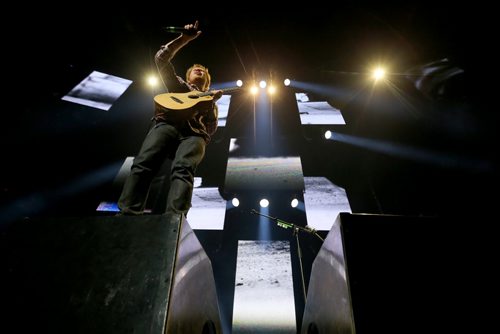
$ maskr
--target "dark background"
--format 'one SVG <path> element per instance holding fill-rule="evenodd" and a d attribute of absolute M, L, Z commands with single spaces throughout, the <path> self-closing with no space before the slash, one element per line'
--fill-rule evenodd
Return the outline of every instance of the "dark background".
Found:
<path fill-rule="evenodd" d="M 203 35 L 181 51 L 173 61 L 180 75 L 193 63 L 206 64 L 213 78 L 213 85 L 259 77 L 290 78 L 315 85 L 312 93 L 319 95 L 341 110 L 347 126 L 300 126 L 291 88 L 276 100 L 276 126 L 283 125 L 272 144 L 280 148 L 266 153 L 301 157 L 304 176 L 324 176 L 345 189 L 353 212 L 421 216 L 459 217 L 457 227 L 479 231 L 474 240 L 464 240 L 464 251 L 472 252 L 472 243 L 486 243 L 487 217 L 496 210 L 497 114 L 493 89 L 496 69 L 493 9 L 478 5 L 460 6 L 453 4 L 357 5 L 321 4 L 309 1 L 296 7 L 280 5 L 280 10 L 269 10 L 266 3 L 208 3 L 197 5 L 135 3 L 114 8 L 85 3 L 54 7 L 44 4 L 5 13 L 14 17 L 13 24 L 3 22 L 4 98 L 1 126 L 0 220 L 3 226 L 23 217 L 54 216 L 93 216 L 100 201 L 110 197 L 114 178 L 125 158 L 136 154 L 150 124 L 154 92 L 145 82 L 146 75 L 157 72 L 152 58 L 160 46 L 177 36 L 164 31 L 165 26 L 179 26 L 199 20 Z M 232 224 L 223 233 L 199 231 L 198 235 L 212 259 L 221 294 L 222 310 L 230 320 L 237 239 L 255 238 L 255 230 L 247 224 L 242 228 Z M 94 70 L 133 80 L 132 84 L 108 112 L 61 101 L 62 97 Z M 234 115 L 229 114 L 228 127 L 218 130 L 198 173 L 215 185 L 223 187 L 228 138 L 249 135 L 251 105 L 235 97 Z M 446 67 L 464 70 L 455 76 L 438 75 L 424 78 L 410 69 L 447 58 Z M 389 80 L 392 85 L 370 86 L 366 80 L 370 66 L 380 61 L 390 63 Z M 269 213 L 288 221 L 305 222 L 304 213 L 292 212 L 284 205 Z M 319 245 L 312 236 L 305 238 L 306 278 Z M 246 214 L 229 212 L 226 218 L 230 222 L 256 219 L 247 212 L 254 206 L 246 204 Z M 327 128 L 342 134 L 346 141 L 325 141 L 322 135 Z M 272 235 L 279 240 L 289 238 L 288 231 L 279 231 Z M 423 89 L 416 89 L 414 82 L 425 78 Z M 225 259 L 234 265 L 228 269 Z M 469 263 L 464 270 L 475 266 Z"/>
<path fill-rule="evenodd" d="M 309 3 L 270 11 L 262 3 L 229 5 L 221 3 L 198 7 L 141 4 L 106 8 L 90 4 L 59 8 L 38 7 L 11 13 L 17 18 L 4 43 L 6 82 L 2 127 L 1 202 L 8 219 L 39 214 L 81 214 L 93 212 L 125 157 L 135 155 L 149 126 L 154 91 L 147 87 L 144 77 L 156 71 L 152 57 L 160 46 L 176 36 L 163 30 L 167 26 L 182 26 L 197 19 L 204 34 L 180 52 L 174 62 L 179 74 L 196 61 L 209 67 L 215 85 L 238 79 L 273 77 L 280 80 L 285 77 L 322 86 L 325 98 L 342 111 L 347 124 L 333 129 L 353 136 L 400 145 L 435 157 L 430 160 L 412 152 L 403 157 L 349 144 L 326 142 L 321 138 L 324 128 L 316 126 L 296 131 L 297 137 L 288 136 L 301 156 L 305 175 L 324 176 L 346 189 L 354 212 L 417 214 L 454 214 L 488 210 L 489 197 L 482 193 L 492 184 L 495 167 L 495 132 L 497 116 L 488 82 L 493 66 L 491 48 L 494 38 L 488 8 L 422 4 L 390 5 L 321 5 Z M 61 101 L 61 97 L 94 70 L 129 79 L 134 82 L 108 112 Z M 447 58 L 447 67 L 463 69 L 462 74 L 430 80 L 425 91 L 417 90 L 413 82 L 421 77 L 402 75 L 410 69 Z M 365 87 L 370 64 L 380 62 L 389 63 L 390 80 L 400 93 L 399 97 L 386 84 L 371 91 Z M 216 158 L 226 148 L 214 145 L 209 153 Z M 223 129 L 217 135 L 224 138 Z"/>

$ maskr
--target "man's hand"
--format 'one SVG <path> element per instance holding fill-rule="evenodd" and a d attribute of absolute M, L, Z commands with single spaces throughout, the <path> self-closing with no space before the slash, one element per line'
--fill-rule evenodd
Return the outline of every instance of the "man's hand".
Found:
<path fill-rule="evenodd" d="M 199 23 L 197 19 L 194 24 L 188 24 L 184 26 L 184 30 L 185 28 L 188 32 L 182 34 L 183 39 L 187 41 L 190 41 L 198 37 L 202 32 L 203 31 L 198 30 Z"/>
<path fill-rule="evenodd" d="M 221 98 L 223 94 L 223 90 L 216 90 L 214 91 L 213 92 L 213 100 L 216 101 Z"/>

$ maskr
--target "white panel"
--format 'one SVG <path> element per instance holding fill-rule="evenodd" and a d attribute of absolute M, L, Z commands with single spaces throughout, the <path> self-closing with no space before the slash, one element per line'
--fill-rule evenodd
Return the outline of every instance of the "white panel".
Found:
<path fill-rule="evenodd" d="M 63 100 L 105 110 L 109 110 L 114 102 L 122 95 L 132 82 L 132 81 L 97 71 L 93 71 L 90 75 L 83 80 L 66 95 L 61 98 Z"/>
<path fill-rule="evenodd" d="M 238 247 L 234 301 L 233 314 L 232 333 L 264 333 L 268 334 L 283 333 L 296 333 L 295 306 L 289 241 L 239 240 Z"/>
<path fill-rule="evenodd" d="M 226 208 L 226 200 L 222 198 L 217 187 L 197 187 L 193 189 L 192 206 L 187 215 L 187 219 L 192 229 L 217 230 L 223 230 Z"/>
<path fill-rule="evenodd" d="M 304 202 L 306 213 L 307 225 L 319 231 L 322 230 L 330 230 L 337 216 L 341 212 L 352 212 L 350 206 L 347 196 L 346 191 L 342 188 L 334 184 L 324 177 L 304 177 L 305 188 L 304 197 Z"/>
<path fill-rule="evenodd" d="M 220 99 L 216 101 L 216 104 L 218 108 L 218 127 L 225 127 L 227 119 L 231 95 L 223 95 Z"/>
<path fill-rule="evenodd" d="M 346 124 L 340 111 L 332 106 L 326 101 L 310 101 L 306 93 L 296 93 L 297 104 L 300 116 L 301 124 L 304 125 L 344 125 Z"/>
<path fill-rule="evenodd" d="M 230 157 L 228 160 L 225 183 L 226 191 L 251 190 L 261 190 L 265 189 L 302 191 L 304 187 L 302 168 L 300 157 Z M 236 150 L 233 145 L 231 154 L 237 154 Z"/>

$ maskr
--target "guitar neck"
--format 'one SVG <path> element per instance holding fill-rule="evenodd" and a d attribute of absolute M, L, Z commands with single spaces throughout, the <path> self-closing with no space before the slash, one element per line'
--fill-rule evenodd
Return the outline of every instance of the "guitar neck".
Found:
<path fill-rule="evenodd" d="M 223 89 L 222 90 L 223 93 L 227 93 L 235 91 L 241 89 L 241 87 L 233 87 L 229 88 Z M 209 96 L 214 94 L 214 93 L 213 89 L 212 91 L 208 91 L 203 93 L 197 94 L 197 95 L 201 97 L 204 96 Z"/>

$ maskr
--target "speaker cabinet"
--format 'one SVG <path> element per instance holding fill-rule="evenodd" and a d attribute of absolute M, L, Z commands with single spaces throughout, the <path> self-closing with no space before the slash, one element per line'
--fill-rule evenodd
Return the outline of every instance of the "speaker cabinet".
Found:
<path fill-rule="evenodd" d="M 469 293 L 475 289 L 472 283 L 474 274 L 470 272 L 474 251 L 471 243 L 467 243 L 469 224 L 453 219 L 340 213 L 334 223 L 313 263 L 302 325 L 300 333 L 404 333 L 447 332 L 465 328 L 469 325 L 474 328 L 476 321 L 472 321 L 473 299 Z"/>
<path fill-rule="evenodd" d="M 63 333 L 220 333 L 221 329 L 215 285 L 210 261 L 187 222 L 180 216 L 151 215 L 136 217 L 123 216 L 113 217 L 59 218 L 20 221 L 3 230 L 1 244 L 2 272 L 1 297 L 5 320 L 1 324 L 18 332 Z"/>

